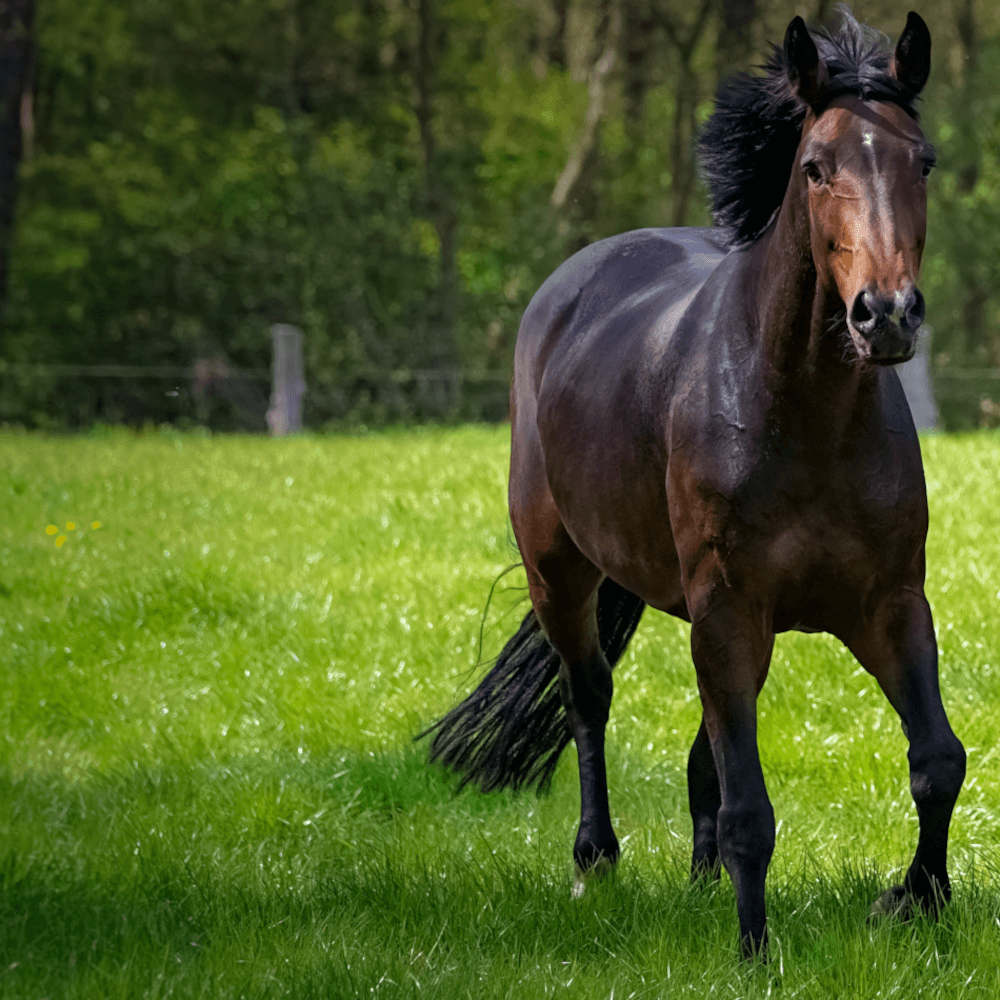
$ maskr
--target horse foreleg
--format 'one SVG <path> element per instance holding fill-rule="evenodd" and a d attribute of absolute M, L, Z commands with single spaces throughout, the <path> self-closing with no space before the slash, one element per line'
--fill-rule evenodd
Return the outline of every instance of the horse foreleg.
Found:
<path fill-rule="evenodd" d="M 721 785 L 721 804 L 718 811 L 717 836 L 719 854 L 735 888 L 742 951 L 745 958 L 766 954 L 767 940 L 765 900 L 765 879 L 775 840 L 774 816 L 762 773 L 756 738 L 756 698 L 769 664 L 774 635 L 760 633 L 753 616 L 738 609 L 715 606 L 694 620 L 692 628 L 692 649 L 704 711 L 704 721 Z"/>
<path fill-rule="evenodd" d="M 704 878 L 719 879 L 720 861 L 717 833 L 718 814 L 721 804 L 721 793 L 719 779 L 705 721 L 703 717 L 689 755 L 687 769 L 689 805 L 693 826 L 693 848 L 690 878 L 694 881 Z"/>
<path fill-rule="evenodd" d="M 900 717 L 909 745 L 910 784 L 919 819 L 919 834 L 915 856 L 902 885 L 891 888 L 875 904 L 872 914 L 891 913 L 907 916 L 915 903 L 932 914 L 951 897 L 951 889 L 947 869 L 947 848 L 950 819 L 966 771 L 966 756 L 963 746 L 951 728 L 941 700 L 938 677 L 937 647 L 930 610 L 923 594 L 907 590 L 884 604 L 867 628 L 848 644 L 862 665 L 873 674 Z"/>

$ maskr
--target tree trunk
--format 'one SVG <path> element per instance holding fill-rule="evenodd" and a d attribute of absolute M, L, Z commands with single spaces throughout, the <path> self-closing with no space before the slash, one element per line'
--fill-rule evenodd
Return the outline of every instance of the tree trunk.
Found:
<path fill-rule="evenodd" d="M 629 0 L 623 5 L 622 14 L 623 96 L 624 100 L 625 125 L 633 146 L 641 144 L 645 113 L 645 100 L 649 82 L 650 61 L 655 47 L 653 43 L 655 23 L 649 0 Z"/>
<path fill-rule="evenodd" d="M 695 115 L 698 97 L 698 76 L 692 65 L 694 54 L 706 27 L 713 0 L 702 0 L 693 24 L 684 31 L 672 21 L 666 12 L 660 12 L 659 19 L 677 54 L 678 76 L 675 88 L 674 125 L 671 141 L 672 201 L 671 225 L 676 226 L 686 225 L 691 196 L 696 183 L 696 122 Z"/>
<path fill-rule="evenodd" d="M 34 0 L 0 0 L 0 307 L 6 303 L 14 215 L 17 187 L 17 171 L 23 150 L 22 117 L 26 112 L 30 122 L 30 91 L 33 55 L 32 31 L 34 15 Z"/>
<path fill-rule="evenodd" d="M 458 217 L 441 164 L 433 122 L 438 69 L 441 51 L 446 43 L 446 27 L 437 17 L 434 0 L 417 0 L 418 38 L 413 77 L 416 94 L 414 103 L 424 158 L 426 196 L 429 216 L 439 241 L 439 270 L 438 307 L 435 319 L 436 332 L 431 349 L 430 365 L 443 365 L 453 360 L 455 351 L 454 340 L 458 301 L 457 256 Z"/>
<path fill-rule="evenodd" d="M 979 71 L 979 42 L 973 0 L 961 0 L 956 11 L 956 26 L 964 57 L 959 100 L 952 112 L 958 137 L 956 170 L 959 195 L 971 195 L 980 177 L 981 156 L 976 107 L 980 104 L 978 90 L 983 83 Z M 984 285 L 982 274 L 976 264 L 979 258 L 975 233 L 960 227 L 957 233 L 957 252 L 956 257 L 961 285 L 960 311 L 968 345 L 978 355 L 977 360 L 1000 365 L 1000 343 L 991 338 L 987 317 L 988 306 L 993 294 L 992 289 Z"/>
<path fill-rule="evenodd" d="M 973 0 L 962 0 L 956 12 L 956 27 L 963 51 L 962 99 L 954 110 L 957 120 L 961 142 L 960 154 L 962 161 L 959 167 L 958 188 L 964 193 L 972 192 L 979 177 L 979 148 L 974 109 L 976 94 L 978 62 L 978 41 L 973 4 Z"/>
<path fill-rule="evenodd" d="M 561 69 L 565 69 L 567 64 L 566 41 L 567 0 L 553 0 L 552 6 L 555 22 L 554 28 L 548 39 L 547 47 L 549 62 Z"/>
<path fill-rule="evenodd" d="M 689 207 L 696 180 L 696 158 L 695 147 L 696 125 L 695 114 L 698 95 L 698 79 L 688 63 L 682 63 L 675 91 L 674 127 L 671 142 L 672 179 L 671 186 L 671 226 L 682 227 L 686 225 Z"/>
<path fill-rule="evenodd" d="M 588 102 L 582 127 L 550 196 L 550 204 L 562 214 L 569 236 L 566 249 L 570 255 L 588 244 L 597 236 L 595 224 L 600 209 L 598 184 L 601 165 L 599 137 L 606 104 L 609 79 L 618 59 L 617 53 L 621 31 L 621 11 L 616 0 L 604 5 L 594 31 L 594 41 L 599 54 L 590 67 L 588 75 Z"/>
<path fill-rule="evenodd" d="M 810 25 L 822 27 L 832 31 L 835 29 L 838 21 L 838 13 L 831 0 L 817 0 L 815 11 L 812 17 L 809 21 Z"/>
<path fill-rule="evenodd" d="M 716 57 L 716 76 L 718 84 L 738 71 L 746 71 L 749 67 L 753 51 L 752 27 L 757 14 L 756 0 L 721 0 L 721 6 Z"/>
<path fill-rule="evenodd" d="M 582 172 L 585 163 L 596 143 L 599 127 L 604 111 L 606 96 L 606 79 L 615 62 L 614 46 L 609 45 L 593 67 L 588 83 L 588 103 L 581 132 L 554 187 L 550 200 L 554 207 L 561 208 L 567 201 Z"/>

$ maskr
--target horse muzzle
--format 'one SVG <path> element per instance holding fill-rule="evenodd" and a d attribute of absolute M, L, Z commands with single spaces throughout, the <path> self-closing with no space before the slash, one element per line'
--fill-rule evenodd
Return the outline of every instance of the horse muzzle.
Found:
<path fill-rule="evenodd" d="M 871 286 L 856 294 L 849 313 L 849 327 L 861 357 L 874 363 L 889 365 L 904 362 L 912 358 L 916 351 L 917 333 L 924 320 L 925 304 L 921 292 L 912 284 L 888 298 Z"/>

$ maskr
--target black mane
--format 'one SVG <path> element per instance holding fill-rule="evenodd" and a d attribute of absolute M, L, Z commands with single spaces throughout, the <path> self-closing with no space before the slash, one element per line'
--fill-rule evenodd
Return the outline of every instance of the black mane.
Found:
<path fill-rule="evenodd" d="M 761 76 L 740 74 L 719 88 L 714 112 L 701 132 L 699 146 L 702 174 L 710 190 L 715 225 L 725 230 L 730 246 L 746 245 L 760 236 L 783 201 L 808 106 L 789 89 L 784 50 L 775 46 Z M 810 31 L 830 78 L 813 109 L 817 111 L 838 97 L 850 94 L 869 100 L 894 102 L 916 119 L 915 96 L 889 74 L 891 51 L 887 37 L 860 23 L 845 9 L 841 28 L 835 35 L 823 30 Z"/>

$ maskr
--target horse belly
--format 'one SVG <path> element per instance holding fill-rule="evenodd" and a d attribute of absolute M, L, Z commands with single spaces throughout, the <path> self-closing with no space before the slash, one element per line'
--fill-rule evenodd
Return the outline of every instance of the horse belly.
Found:
<path fill-rule="evenodd" d="M 608 428 L 581 436 L 580 449 L 551 448 L 546 450 L 546 471 L 551 492 L 563 524 L 580 551 L 605 574 L 655 608 L 686 617 L 686 607 L 680 577 L 679 562 L 671 530 L 662 466 L 642 442 L 608 434 Z"/>

